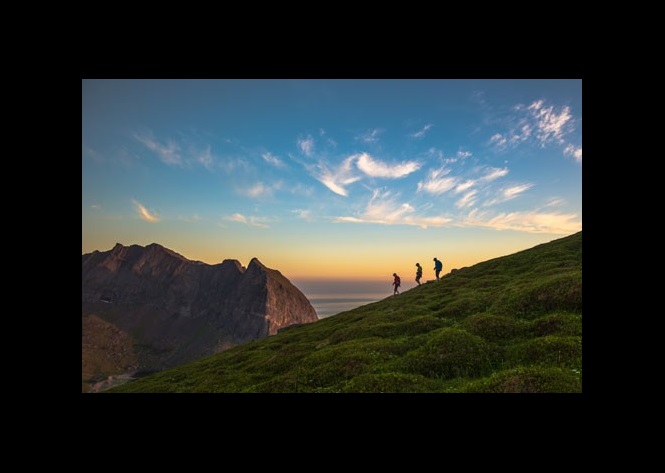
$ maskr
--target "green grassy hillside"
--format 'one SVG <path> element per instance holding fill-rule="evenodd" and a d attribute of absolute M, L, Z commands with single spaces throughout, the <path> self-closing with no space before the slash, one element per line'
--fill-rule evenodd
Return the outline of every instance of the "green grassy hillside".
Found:
<path fill-rule="evenodd" d="M 290 328 L 280 333 L 177 368 L 161 372 L 115 388 L 110 392 L 582 392 L 582 237 L 579 233 L 511 255 L 495 259 L 453 272 L 437 283 L 432 282 L 386 299 L 303 326 Z"/>

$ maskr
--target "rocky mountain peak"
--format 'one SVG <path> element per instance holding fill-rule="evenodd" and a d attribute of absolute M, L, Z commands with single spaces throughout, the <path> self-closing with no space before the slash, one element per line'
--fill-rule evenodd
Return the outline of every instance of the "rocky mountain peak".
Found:
<path fill-rule="evenodd" d="M 94 316 L 100 319 L 99 323 L 84 323 L 84 339 L 96 340 L 100 337 L 87 337 L 85 330 L 106 330 L 123 343 L 104 343 L 105 348 L 97 346 L 84 354 L 91 353 L 103 358 L 138 360 L 131 366 L 139 370 L 157 370 L 178 365 L 256 339 L 277 333 L 279 329 L 295 324 L 309 323 L 318 320 L 315 310 L 305 296 L 278 271 L 267 267 L 253 257 L 246 269 L 236 259 L 226 259 L 215 265 L 194 261 L 156 243 L 143 247 L 138 245 L 124 246 L 118 242 L 111 250 L 82 255 L 82 314 L 84 318 Z M 100 362 L 88 360 L 87 366 L 102 366 Z M 123 354 L 105 353 L 117 349 L 124 349 Z M 129 368 L 119 367 L 120 372 L 128 372 Z"/>

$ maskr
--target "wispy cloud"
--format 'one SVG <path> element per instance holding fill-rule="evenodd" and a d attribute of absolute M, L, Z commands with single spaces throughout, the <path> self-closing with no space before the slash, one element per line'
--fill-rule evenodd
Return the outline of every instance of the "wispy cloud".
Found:
<path fill-rule="evenodd" d="M 474 180 L 467 180 L 455 186 L 454 194 L 458 194 L 467 190 L 474 186 L 477 182 Z"/>
<path fill-rule="evenodd" d="M 214 165 L 214 159 L 213 159 L 210 146 L 207 146 L 203 151 L 199 152 L 195 159 L 200 164 L 209 170 L 212 170 Z"/>
<path fill-rule="evenodd" d="M 374 159 L 373 157 L 366 153 L 360 153 L 362 154 L 352 156 L 351 158 L 357 159 L 356 165 L 362 172 L 371 177 L 377 177 L 395 179 L 404 177 L 418 170 L 421 166 L 421 164 L 415 161 L 408 161 L 397 164 L 387 164 L 379 160 Z"/>
<path fill-rule="evenodd" d="M 228 158 L 220 161 L 219 163 L 219 167 L 228 174 L 230 174 L 240 169 L 246 172 L 250 171 L 252 169 L 252 165 L 244 158 Z"/>
<path fill-rule="evenodd" d="M 229 216 L 224 217 L 225 220 L 232 221 L 240 223 L 258 228 L 269 228 L 269 225 L 266 224 L 266 219 L 258 217 L 252 216 L 247 217 L 240 213 L 236 213 Z"/>
<path fill-rule="evenodd" d="M 299 148 L 304 155 L 309 157 L 313 156 L 315 143 L 313 138 L 309 135 L 303 139 L 299 139 L 297 143 Z"/>
<path fill-rule="evenodd" d="M 479 179 L 481 182 L 488 183 L 502 177 L 506 176 L 509 172 L 508 168 L 489 168 L 486 174 Z"/>
<path fill-rule="evenodd" d="M 181 166 L 184 163 L 180 152 L 180 148 L 173 140 L 167 140 L 166 144 L 162 144 L 153 138 L 151 134 L 135 134 L 134 138 L 156 154 L 165 164 Z"/>
<path fill-rule="evenodd" d="M 86 155 L 93 159 L 96 162 L 101 163 L 106 161 L 105 157 L 102 154 L 95 150 L 85 145 L 82 145 L 82 152 Z"/>
<path fill-rule="evenodd" d="M 468 151 L 459 151 L 453 156 L 443 159 L 443 153 L 435 148 L 431 148 L 428 152 L 431 156 L 436 156 L 443 161 L 444 164 L 453 164 L 468 158 L 472 156 L 472 153 Z"/>
<path fill-rule="evenodd" d="M 426 153 L 426 157 L 433 160 L 437 159 L 442 160 L 444 156 L 444 154 L 441 150 L 434 147 L 430 147 Z"/>
<path fill-rule="evenodd" d="M 571 155 L 575 158 L 577 162 L 581 163 L 582 161 L 582 147 L 576 147 L 570 144 L 564 149 L 564 155 Z"/>
<path fill-rule="evenodd" d="M 497 197 L 485 203 L 484 205 L 487 206 L 495 205 L 501 203 L 511 200 L 517 197 L 524 192 L 533 187 L 533 184 L 529 183 L 513 186 L 503 189 Z"/>
<path fill-rule="evenodd" d="M 551 143 L 564 144 L 564 136 L 574 130 L 574 121 L 569 106 L 558 107 L 546 104 L 544 100 L 537 100 L 527 106 L 519 104 L 512 108 L 518 114 L 510 119 L 511 124 L 507 131 L 494 133 L 489 140 L 489 144 L 494 146 L 499 151 L 516 146 L 533 138 L 541 147 Z"/>
<path fill-rule="evenodd" d="M 194 215 L 186 216 L 180 216 L 179 219 L 180 220 L 187 223 L 197 223 L 201 221 L 203 219 L 197 214 L 192 214 Z"/>
<path fill-rule="evenodd" d="M 384 130 L 377 128 L 368 131 L 355 138 L 365 143 L 374 143 L 379 140 L 379 136 Z"/>
<path fill-rule="evenodd" d="M 347 158 L 337 167 L 329 167 L 325 162 L 320 162 L 314 167 L 312 172 L 313 176 L 327 187 L 333 192 L 344 197 L 348 195 L 347 186 L 361 179 L 355 172 L 353 163 L 356 158 L 355 155 Z"/>
<path fill-rule="evenodd" d="M 101 209 L 101 205 L 97 204 L 92 204 L 91 203 L 90 208 L 94 210 L 99 210 Z"/>
<path fill-rule="evenodd" d="M 284 166 L 284 162 L 276 156 L 269 152 L 265 152 L 267 153 L 262 154 L 262 157 L 267 163 L 279 168 L 285 167 Z"/>
<path fill-rule="evenodd" d="M 147 208 L 137 201 L 133 199 L 133 203 L 140 218 L 148 222 L 152 223 L 156 223 L 160 220 L 158 214 L 149 212 Z"/>
<path fill-rule="evenodd" d="M 393 194 L 389 191 L 382 191 L 378 189 L 373 191 L 372 195 L 364 211 L 358 216 L 344 216 L 336 217 L 334 221 L 340 223 L 366 223 L 390 225 L 404 225 L 419 226 L 426 229 L 429 226 L 439 227 L 447 224 L 453 220 L 444 216 L 431 216 L 419 215 L 414 207 L 408 203 L 398 203 L 398 195 Z"/>
<path fill-rule="evenodd" d="M 271 185 L 267 185 L 262 182 L 258 182 L 253 185 L 244 188 L 238 189 L 238 192 L 243 195 L 252 198 L 263 198 L 272 196 L 274 191 L 281 189 L 282 185 L 281 181 L 276 182 Z"/>
<path fill-rule="evenodd" d="M 496 133 L 490 138 L 489 143 L 494 145 L 498 148 L 504 148 L 506 145 L 508 141 L 506 137 L 500 133 Z"/>
<path fill-rule="evenodd" d="M 420 139 L 424 137 L 428 131 L 432 128 L 433 124 L 428 124 L 418 131 L 411 134 L 409 136 L 416 139 Z"/>
<path fill-rule="evenodd" d="M 564 106 L 557 112 L 554 106 L 546 106 L 543 99 L 532 103 L 527 109 L 535 120 L 535 123 L 537 128 L 536 137 L 543 145 L 551 141 L 555 141 L 561 143 L 563 142 L 563 135 L 570 131 L 572 115 L 568 106 Z"/>
<path fill-rule="evenodd" d="M 463 208 L 473 206 L 476 200 L 475 197 L 477 193 L 477 191 L 476 190 L 472 190 L 463 195 L 464 196 L 457 201 L 455 205 L 459 208 Z"/>
<path fill-rule="evenodd" d="M 313 216 L 311 211 L 310 210 L 300 209 L 295 209 L 290 212 L 295 213 L 297 217 L 306 221 L 313 221 Z"/>
<path fill-rule="evenodd" d="M 563 204 L 565 201 L 564 199 L 557 197 L 552 197 L 545 203 L 545 207 L 555 207 Z"/>
<path fill-rule="evenodd" d="M 419 182 L 417 188 L 418 191 L 423 191 L 435 195 L 439 195 L 448 191 L 455 187 L 458 183 L 458 178 L 454 177 L 447 177 L 451 169 L 439 168 L 430 171 L 426 180 Z"/>
<path fill-rule="evenodd" d="M 566 235 L 574 233 L 582 229 L 582 223 L 577 214 L 566 214 L 550 212 L 521 212 L 503 213 L 496 215 L 492 215 L 487 212 L 479 212 L 475 208 L 464 218 L 460 225 L 461 226 L 483 227 L 498 230 L 511 230 L 529 233 L 541 233 Z"/>

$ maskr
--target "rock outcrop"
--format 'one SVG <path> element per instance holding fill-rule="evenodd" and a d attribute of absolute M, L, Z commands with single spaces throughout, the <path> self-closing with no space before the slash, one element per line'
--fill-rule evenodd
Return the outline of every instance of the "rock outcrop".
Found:
<path fill-rule="evenodd" d="M 128 247 L 118 244 L 110 251 L 82 254 L 82 327 L 83 389 L 104 376 L 123 374 L 134 371 L 160 370 L 197 359 L 249 341 L 275 334 L 282 328 L 295 324 L 309 323 L 318 320 L 315 310 L 305 296 L 280 272 L 266 267 L 256 258 L 252 259 L 246 269 L 236 260 L 225 260 L 216 266 L 190 260 L 155 243 L 144 247 L 133 245 Z"/>

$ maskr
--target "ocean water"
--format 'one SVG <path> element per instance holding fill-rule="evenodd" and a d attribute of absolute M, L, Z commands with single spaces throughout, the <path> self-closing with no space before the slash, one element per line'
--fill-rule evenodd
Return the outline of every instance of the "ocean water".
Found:
<path fill-rule="evenodd" d="M 392 276 L 381 280 L 337 280 L 315 279 L 297 279 L 292 281 L 310 301 L 320 319 L 324 318 L 393 296 Z M 401 292 L 409 289 L 414 285 L 402 279 Z"/>
<path fill-rule="evenodd" d="M 384 293 L 374 293 L 360 294 L 356 293 L 350 294 L 336 294 L 332 293 L 307 295 L 316 312 L 319 319 L 324 318 L 374 302 L 378 301 L 391 295 Z"/>

